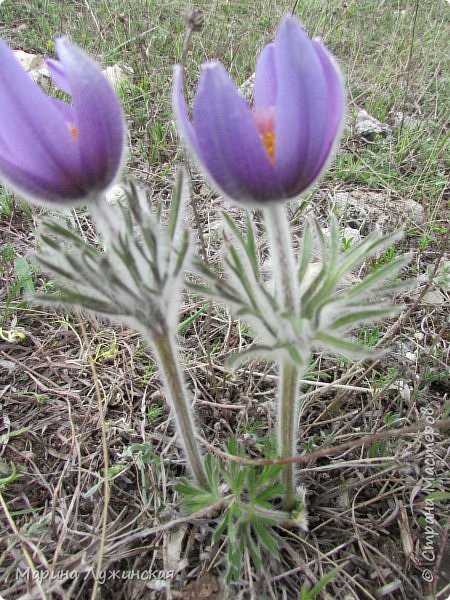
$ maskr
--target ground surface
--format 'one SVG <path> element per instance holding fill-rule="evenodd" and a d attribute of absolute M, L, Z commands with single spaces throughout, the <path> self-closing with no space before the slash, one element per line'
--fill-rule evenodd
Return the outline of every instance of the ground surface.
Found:
<path fill-rule="evenodd" d="M 240 580 L 225 585 L 223 544 L 211 544 L 214 516 L 193 519 L 182 512 L 174 485 L 185 469 L 151 354 L 138 333 L 69 311 L 55 311 L 30 305 L 23 294 L 50 284 L 29 256 L 35 245 L 34 224 L 38 212 L 0 189 L 0 502 L 0 598 L 90 598 L 99 559 L 105 579 L 95 591 L 100 598 L 298 598 L 303 585 L 310 587 L 336 565 L 343 566 L 319 597 L 349 599 L 448 597 L 448 440 L 445 430 L 426 438 L 418 433 L 382 440 L 303 464 L 301 478 L 308 491 L 310 533 L 276 528 L 281 561 L 266 556 L 263 572 L 256 572 L 245 555 Z M 316 356 L 307 378 L 299 446 L 305 452 L 359 439 L 362 435 L 412 425 L 425 416 L 437 420 L 448 416 L 448 291 L 445 280 L 447 242 L 445 157 L 448 146 L 448 60 L 445 46 L 450 10 L 446 1 L 329 1 L 296 2 L 296 13 L 312 35 L 321 35 L 340 61 L 347 78 L 349 107 L 348 126 L 337 158 L 325 179 L 308 197 L 308 208 L 322 219 L 335 204 L 337 194 L 347 192 L 366 202 L 364 215 L 340 211 L 340 224 L 365 234 L 377 224 L 390 231 L 401 221 L 407 230 L 404 241 L 377 260 L 384 261 L 405 250 L 414 252 L 408 275 L 417 277 L 418 289 L 399 298 L 407 307 L 399 320 L 366 328 L 358 335 L 370 346 L 382 342 L 391 348 L 382 361 L 353 364 L 325 354 Z M 183 51 L 185 2 L 98 1 L 6 1 L 0 4 L 0 34 L 13 48 L 51 56 L 54 36 L 67 34 L 106 66 L 121 62 L 134 70 L 120 91 L 129 125 L 131 148 L 126 172 L 150 186 L 153 204 L 166 210 L 179 154 L 170 105 L 171 69 Z M 179 339 L 203 437 L 219 449 L 230 435 L 237 435 L 252 458 L 263 456 L 273 430 L 276 372 L 272 365 L 252 363 L 232 376 L 223 366 L 228 353 L 251 342 L 246 326 L 233 320 L 222 307 L 215 306 L 196 317 Z M 200 2 L 206 20 L 203 32 L 194 35 L 188 59 L 193 85 L 199 63 L 215 57 L 223 61 L 240 86 L 252 75 L 256 54 L 273 35 L 279 19 L 294 2 Z M 194 175 L 192 225 L 203 233 L 203 243 L 210 261 L 218 260 L 221 200 L 210 193 L 199 175 Z M 354 121 L 360 108 L 390 127 L 376 135 L 359 135 Z M 106 436 L 109 453 L 109 499 L 105 510 L 102 433 Z M 31 567 L 61 576 L 38 585 L 24 575 Z M 181 321 L 206 304 L 203 298 L 190 296 L 185 299 Z M 301 230 L 304 213 L 294 201 L 290 207 L 294 236 Z M 95 236 L 86 212 L 80 210 L 73 221 L 93 240 Z M 104 419 L 99 417 L 96 386 L 107 407 Z M 157 579 L 162 570 L 175 570 L 173 580 Z M 264 256 L 266 245 L 261 227 L 260 250 Z M 138 576 L 150 568 L 153 577 Z"/>

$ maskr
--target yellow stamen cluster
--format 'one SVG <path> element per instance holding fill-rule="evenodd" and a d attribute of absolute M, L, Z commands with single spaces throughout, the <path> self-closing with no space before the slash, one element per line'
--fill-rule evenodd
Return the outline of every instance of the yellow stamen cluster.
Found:
<path fill-rule="evenodd" d="M 74 125 L 70 125 L 70 130 L 71 136 L 75 139 L 79 138 L 78 137 L 78 130 L 76 126 Z"/>
<path fill-rule="evenodd" d="M 275 159 L 275 135 L 273 131 L 266 131 L 262 136 L 262 140 L 271 161 L 273 163 Z"/>

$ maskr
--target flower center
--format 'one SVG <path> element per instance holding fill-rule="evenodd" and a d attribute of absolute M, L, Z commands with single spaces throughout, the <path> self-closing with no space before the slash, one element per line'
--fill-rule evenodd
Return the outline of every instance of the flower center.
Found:
<path fill-rule="evenodd" d="M 69 128 L 71 136 L 75 139 L 79 138 L 78 137 L 78 131 L 77 127 L 73 124 L 69 124 Z"/>
<path fill-rule="evenodd" d="M 254 116 L 257 128 L 264 146 L 271 162 L 274 163 L 275 159 L 275 109 L 273 106 L 268 108 L 254 110 Z"/>
<path fill-rule="evenodd" d="M 273 163 L 275 159 L 275 133 L 272 131 L 266 131 L 262 136 L 262 140 L 271 161 Z"/>

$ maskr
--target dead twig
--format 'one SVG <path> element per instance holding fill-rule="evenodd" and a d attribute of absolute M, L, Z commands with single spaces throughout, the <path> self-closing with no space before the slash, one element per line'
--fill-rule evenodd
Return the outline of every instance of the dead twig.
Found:
<path fill-rule="evenodd" d="M 202 443 L 211 451 L 225 459 L 243 464 L 256 466 L 275 465 L 281 465 L 294 463 L 303 464 L 325 457 L 338 454 L 346 450 L 351 449 L 375 442 L 383 439 L 401 437 L 405 435 L 422 431 L 427 427 L 439 430 L 449 428 L 450 426 L 450 418 L 437 421 L 432 425 L 423 422 L 418 424 L 396 430 L 385 431 L 371 434 L 355 440 L 327 448 L 323 448 L 314 452 L 308 453 L 301 456 L 294 456 L 281 459 L 253 459 L 232 455 L 215 447 L 204 439 L 201 439 Z"/>

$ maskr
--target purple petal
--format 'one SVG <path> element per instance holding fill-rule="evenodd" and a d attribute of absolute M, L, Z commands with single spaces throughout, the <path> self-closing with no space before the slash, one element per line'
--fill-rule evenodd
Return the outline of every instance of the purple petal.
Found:
<path fill-rule="evenodd" d="M 258 58 L 255 71 L 254 96 L 254 101 L 255 109 L 261 109 L 275 106 L 276 102 L 276 95 L 277 87 L 275 61 L 274 44 L 270 43 L 264 48 Z"/>
<path fill-rule="evenodd" d="M 0 131 L 0 154 L 6 155 L 11 153 L 11 151 L 6 139 L 3 138 L 1 134 L 1 128 Z"/>
<path fill-rule="evenodd" d="M 54 98 L 50 98 L 50 99 L 54 105 L 61 114 L 65 121 L 68 125 L 75 124 L 76 116 L 75 112 L 73 107 L 62 101 Z"/>
<path fill-rule="evenodd" d="M 71 95 L 71 91 L 70 86 L 64 71 L 62 64 L 58 61 L 49 58 L 46 62 L 47 67 L 54 84 L 63 91 L 70 95 Z"/>
<path fill-rule="evenodd" d="M 190 150 L 199 160 L 199 151 L 195 131 L 189 118 L 183 91 L 183 70 L 181 65 L 175 65 L 174 70 L 173 103 L 178 127 L 181 135 L 188 144 Z"/>
<path fill-rule="evenodd" d="M 289 16 L 283 20 L 275 41 L 275 59 L 277 78 L 277 87 L 275 151 L 275 166 L 286 194 L 291 196 L 305 189 L 311 181 L 311 174 L 315 172 L 318 159 L 322 152 L 322 146 L 326 135 L 328 102 L 328 90 L 319 56 L 307 35 L 296 20 Z"/>
<path fill-rule="evenodd" d="M 25 169 L 23 163 L 9 159 L 2 151 L 0 154 L 0 171 L 2 179 L 8 186 L 20 195 L 33 202 L 37 201 L 41 204 L 48 202 L 63 205 L 66 203 L 69 207 L 74 201 L 79 201 L 86 197 L 86 192 L 81 185 L 74 185 L 73 180 L 67 178 L 50 176 L 49 173 L 44 170 L 33 173 L 29 168 L 29 164 L 25 164 Z"/>
<path fill-rule="evenodd" d="M 282 192 L 273 167 L 256 127 L 255 119 L 247 102 L 241 97 L 226 71 L 220 63 L 215 62 L 204 65 L 194 104 L 194 127 L 197 139 L 200 160 L 221 190 L 232 199 L 244 201 L 264 201 L 282 198 Z"/>
<path fill-rule="evenodd" d="M 102 189 L 113 181 L 121 165 L 124 153 L 124 139 L 125 127 L 120 104 L 112 88 L 102 73 L 101 69 L 81 50 L 64 38 L 59 38 L 56 42 L 56 49 L 71 92 L 75 111 L 82 171 L 84 181 L 87 186 L 96 189 Z"/>
<path fill-rule="evenodd" d="M 318 160 L 318 173 L 322 169 L 325 163 L 332 152 L 334 146 L 338 143 L 345 116 L 345 95 L 342 77 L 339 67 L 332 56 L 320 40 L 316 39 L 312 41 L 320 60 L 326 80 L 328 92 L 328 113 L 326 134 L 324 139 L 322 152 Z M 318 174 L 317 172 L 314 177 Z"/>
<path fill-rule="evenodd" d="M 79 157 L 78 146 L 72 138 L 68 127 L 61 114 L 52 102 L 24 71 L 7 45 L 0 39 L 0 115 L 0 138 L 4 141 L 0 146 L 0 151 L 3 155 L 7 146 L 9 150 L 5 157 L 13 164 L 24 165 L 31 173 L 45 173 L 48 178 L 57 181 L 72 181 L 74 186 L 78 188 Z"/>

